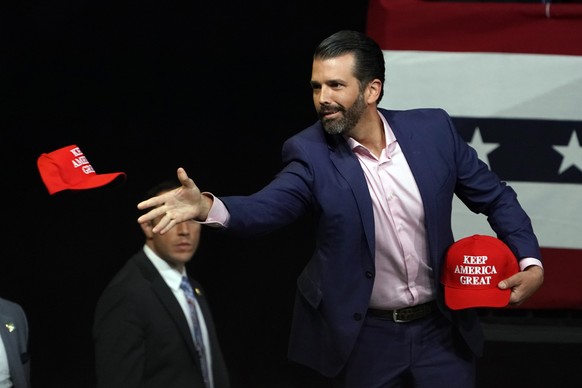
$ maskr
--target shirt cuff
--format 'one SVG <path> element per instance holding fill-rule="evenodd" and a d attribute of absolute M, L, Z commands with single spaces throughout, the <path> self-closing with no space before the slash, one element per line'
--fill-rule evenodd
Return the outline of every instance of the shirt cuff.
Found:
<path fill-rule="evenodd" d="M 212 205 L 210 209 L 207 217 L 205 221 L 196 221 L 202 224 L 207 225 L 213 227 L 227 227 L 229 221 L 230 215 L 224 203 L 220 199 L 216 197 L 212 194 L 208 192 L 204 192 L 201 194 L 210 197 L 213 201 Z"/>
<path fill-rule="evenodd" d="M 522 272 L 526 268 L 532 265 L 540 266 L 543 270 L 543 267 L 542 262 L 538 259 L 533 258 L 529 257 L 528 257 L 521 259 L 519 262 L 520 269 Z"/>

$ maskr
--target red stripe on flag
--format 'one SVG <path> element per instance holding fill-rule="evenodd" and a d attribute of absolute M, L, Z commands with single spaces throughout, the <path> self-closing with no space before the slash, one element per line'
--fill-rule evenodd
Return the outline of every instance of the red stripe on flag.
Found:
<path fill-rule="evenodd" d="M 540 289 L 530 298 L 518 308 L 542 309 L 578 309 L 582 308 L 582 299 L 580 275 L 582 272 L 582 265 L 581 250 L 573 249 L 564 249 L 542 248 L 542 253 L 544 268 L 544 283 Z"/>
<path fill-rule="evenodd" d="M 383 50 L 488 53 L 512 53 L 552 55 L 582 55 L 582 4 L 551 4 L 550 17 L 546 16 L 544 3 L 526 3 L 440 2 L 420 0 L 370 0 L 368 8 L 367 34 L 377 41 Z M 542 256 L 545 273 L 545 282 L 536 293 L 519 307 L 534 309 L 582 309 L 582 283 L 578 278 L 582 270 L 582 249 L 573 249 L 542 247 Z"/>
<path fill-rule="evenodd" d="M 544 3 L 527 3 L 439 2 L 420 0 L 370 0 L 368 9 L 367 34 L 377 41 L 384 50 L 452 51 L 457 52 L 501 52 L 543 54 L 582 55 L 582 4 L 552 4 L 550 8 L 550 18 L 546 17 Z"/>

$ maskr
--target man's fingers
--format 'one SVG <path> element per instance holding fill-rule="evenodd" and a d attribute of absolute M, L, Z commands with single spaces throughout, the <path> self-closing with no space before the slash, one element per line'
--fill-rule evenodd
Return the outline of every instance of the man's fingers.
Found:
<path fill-rule="evenodd" d="M 171 229 L 171 227 L 175 224 L 174 220 L 170 219 L 166 216 L 164 216 L 154 227 L 152 230 L 155 233 L 163 234 L 167 231 Z"/>
<path fill-rule="evenodd" d="M 510 277 L 499 282 L 498 287 L 501 289 L 509 289 L 519 285 L 521 283 L 520 278 L 522 276 L 519 271 L 518 273 L 511 276 Z"/>
<path fill-rule="evenodd" d="M 185 189 L 188 190 L 197 189 L 192 179 L 188 178 L 186 171 L 180 167 L 177 171 L 178 178 L 183 186 L 181 187 L 143 201 L 137 204 L 138 209 L 142 210 L 152 208 L 145 214 L 141 215 L 138 219 L 138 223 L 143 223 L 151 221 L 157 218 L 160 218 L 154 226 L 152 232 L 163 234 L 169 230 L 177 224 L 185 219 L 185 216 L 181 216 L 177 205 L 184 200 Z"/>
<path fill-rule="evenodd" d="M 156 207 L 148 212 L 148 213 L 141 215 L 138 219 L 138 223 L 143 223 L 151 221 L 157 217 L 164 214 L 165 212 L 164 208 L 162 207 Z M 138 208 L 143 203 L 148 201 L 145 201 L 139 204 L 138 203 Z M 139 209 L 147 208 L 150 206 L 145 206 Z"/>
<path fill-rule="evenodd" d="M 179 169 L 178 167 L 177 174 L 178 178 L 182 185 L 186 188 L 191 189 L 195 187 L 194 181 L 188 177 L 188 176 L 184 168 L 180 167 Z"/>
<path fill-rule="evenodd" d="M 156 196 L 143 201 L 139 203 L 138 203 L 137 207 L 141 210 L 152 207 L 156 207 L 159 205 L 163 204 L 163 202 L 160 198 L 159 196 Z"/>

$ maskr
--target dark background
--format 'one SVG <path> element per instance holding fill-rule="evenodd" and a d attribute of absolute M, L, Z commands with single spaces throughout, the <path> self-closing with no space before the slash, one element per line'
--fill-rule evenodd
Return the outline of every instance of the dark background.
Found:
<path fill-rule="evenodd" d="M 185 167 L 201 189 L 225 195 L 251 193 L 270 180 L 280 167 L 280 153 L 283 140 L 316 120 L 310 89 L 311 56 L 317 42 L 341 28 L 365 31 L 366 1 L 335 3 L 320 1 L 228 1 L 206 2 L 176 0 L 162 1 L 56 1 L 13 2 L 0 6 L 2 107 L 1 121 L 3 214 L 0 296 L 21 303 L 29 318 L 34 387 L 85 388 L 94 385 L 93 352 L 91 329 L 95 304 L 103 288 L 122 265 L 145 241 L 137 223 L 137 205 L 144 191 L 158 181 L 175 177 L 178 166 Z M 296 277 L 308 256 L 310 244 L 307 220 L 261 239 L 224 238 L 205 230 L 201 247 L 188 270 L 205 285 L 235 381 L 244 387 L 273 386 L 301 375 L 285 359 Z M 48 195 L 36 166 L 39 155 L 73 144 L 79 146 L 97 173 L 124 171 L 128 179 L 97 189 Z"/>
<path fill-rule="evenodd" d="M 143 192 L 158 181 L 174 177 L 177 166 L 183 166 L 201 189 L 222 195 L 250 193 L 267 183 L 280 167 L 280 148 L 285 139 L 316 120 L 309 83 L 313 48 L 325 37 L 340 29 L 365 30 L 367 1 L 220 1 L 203 3 L 192 1 L 56 1 L 14 2 L 2 5 L 0 28 L 2 51 L 0 58 L 2 173 L 2 254 L 0 274 L 0 296 L 20 303 L 27 312 L 30 325 L 33 383 L 35 387 L 82 388 L 94 386 L 93 353 L 91 330 L 95 302 L 106 284 L 129 257 L 143 245 L 143 236 L 136 222 L 136 206 Z M 253 239 L 224 238 L 204 229 L 202 245 L 189 269 L 206 287 L 236 387 L 324 387 L 315 375 L 285 360 L 296 277 L 308 258 L 311 244 L 308 218 L 269 236 Z M 71 144 L 78 145 L 98 173 L 125 171 L 128 179 L 97 189 L 48 195 L 36 167 L 37 156 Z M 547 346 L 523 349 L 492 342 L 483 363 L 483 386 L 496 377 L 490 372 L 529 354 L 548 367 Z M 523 370 L 538 365 L 531 360 L 514 368 Z M 553 376 L 561 373 L 558 365 L 550 371 Z M 504 380 L 518 387 L 508 374 Z M 557 352 L 571 350 L 565 344 Z M 538 375 L 529 385 L 541 381 Z"/>

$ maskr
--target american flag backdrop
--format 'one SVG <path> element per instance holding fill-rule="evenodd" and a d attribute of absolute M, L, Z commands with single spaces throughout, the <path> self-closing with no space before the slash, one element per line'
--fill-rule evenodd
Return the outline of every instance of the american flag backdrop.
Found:
<path fill-rule="evenodd" d="M 582 309 L 582 198 L 582 4 L 450 2 L 414 0 L 369 0 L 367 33 L 378 42 L 384 51 L 386 62 L 385 95 L 379 106 L 391 109 L 405 109 L 419 107 L 440 107 L 447 110 L 464 139 L 470 143 L 489 167 L 516 190 L 519 200 L 530 216 L 541 245 L 545 270 L 545 282 L 541 289 L 521 307 L 552 309 Z M 476 233 L 494 235 L 484 216 L 471 213 L 456 199 L 453 214 L 453 224 L 456 240 Z"/>

